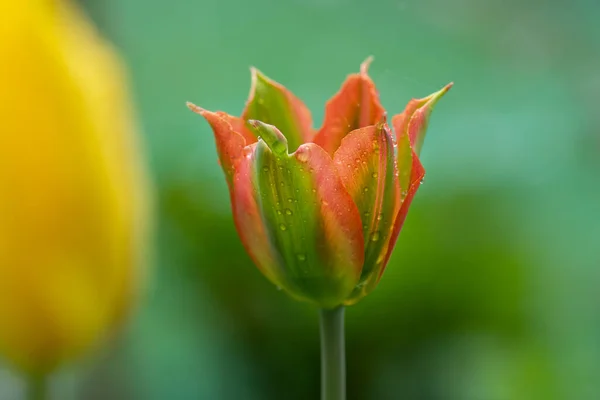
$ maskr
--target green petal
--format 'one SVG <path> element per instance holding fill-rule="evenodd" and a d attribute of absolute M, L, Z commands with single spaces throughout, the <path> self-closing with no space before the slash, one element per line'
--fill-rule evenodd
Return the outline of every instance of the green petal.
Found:
<path fill-rule="evenodd" d="M 289 155 L 285 149 L 285 139 L 275 127 L 253 120 L 252 125 L 260 139 L 253 154 L 253 175 L 252 180 L 257 196 L 258 209 L 269 240 L 281 260 L 287 284 L 284 288 L 296 297 L 313 302 L 322 307 L 330 308 L 341 304 L 354 288 L 360 276 L 364 258 L 363 238 L 359 213 L 352 199 L 345 189 L 328 154 L 317 145 L 310 143 L 300 146 L 294 154 Z"/>
<path fill-rule="evenodd" d="M 278 127 L 287 139 L 288 143 L 290 149 L 295 150 L 303 143 L 311 141 L 314 135 L 312 125 L 312 121 L 310 112 L 303 102 L 294 95 L 282 85 L 268 78 L 255 68 L 252 68 L 252 85 L 250 95 L 244 111 L 242 115 L 242 119 L 247 120 L 258 120 Z"/>

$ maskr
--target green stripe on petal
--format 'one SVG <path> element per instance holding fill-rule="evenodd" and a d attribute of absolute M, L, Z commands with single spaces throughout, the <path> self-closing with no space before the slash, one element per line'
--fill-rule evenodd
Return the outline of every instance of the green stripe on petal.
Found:
<path fill-rule="evenodd" d="M 244 148 L 244 156 L 236 163 L 232 186 L 230 191 L 233 214 L 235 225 L 244 247 L 259 270 L 273 283 L 279 287 L 291 287 L 293 283 L 288 281 L 280 255 L 273 246 L 260 216 L 259 207 L 259 196 L 252 181 L 253 175 L 253 166 L 257 143 Z"/>
<path fill-rule="evenodd" d="M 227 179 L 235 225 L 244 247 L 258 268 L 270 281 L 279 286 L 289 286 L 282 268 L 280 257 L 272 246 L 259 215 L 257 201 L 257 194 L 251 182 L 251 165 L 256 143 L 246 146 L 245 141 L 256 140 L 250 130 L 246 128 L 240 119 L 221 112 L 211 112 L 189 103 L 188 107 L 205 118 L 213 130 L 219 155 L 220 162 Z"/>
<path fill-rule="evenodd" d="M 249 98 L 242 116 L 243 120 L 258 120 L 278 127 L 287 139 L 290 150 L 295 150 L 303 143 L 311 141 L 314 135 L 311 116 L 310 112 L 303 102 L 282 85 L 270 79 L 256 69 L 252 67 L 252 84 Z"/>
<path fill-rule="evenodd" d="M 311 143 L 300 146 L 294 154 L 289 155 L 285 152 L 273 151 L 273 146 L 280 147 L 283 143 L 276 128 L 259 122 L 253 122 L 253 126 L 260 138 L 254 154 L 252 182 L 258 195 L 258 209 L 269 240 L 281 259 L 287 284 L 284 288 L 296 297 L 313 302 L 322 307 L 329 308 L 341 304 L 354 288 L 359 279 L 364 258 L 364 249 L 360 218 L 356 206 L 337 175 L 331 158 L 320 147 Z M 279 145 L 272 141 L 280 137 Z M 273 131 L 266 135 L 267 130 Z"/>
<path fill-rule="evenodd" d="M 344 138 L 334 157 L 334 162 L 344 185 L 352 197 L 361 214 L 363 226 L 363 234 L 365 238 L 365 261 L 361 277 L 358 285 L 346 303 L 352 303 L 362 297 L 375 286 L 379 273 L 383 268 L 395 220 L 400 207 L 400 194 L 395 163 L 394 146 L 389 127 L 384 123 L 375 125 L 353 131 Z"/>

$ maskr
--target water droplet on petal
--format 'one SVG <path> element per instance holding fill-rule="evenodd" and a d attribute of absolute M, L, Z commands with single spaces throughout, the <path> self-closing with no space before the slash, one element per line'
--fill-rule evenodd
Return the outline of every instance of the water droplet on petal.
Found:
<path fill-rule="evenodd" d="M 378 176 L 378 175 L 375 171 L 373 174 L 372 172 L 372 177 L 375 178 L 379 177 Z"/>
<path fill-rule="evenodd" d="M 369 217 L 370 216 L 370 212 L 366 211 L 365 210 L 364 215 L 365 217 Z"/>
<path fill-rule="evenodd" d="M 365 193 L 369 191 L 369 188 L 368 187 L 364 187 L 363 191 L 365 192 Z"/>
<path fill-rule="evenodd" d="M 291 209 L 287 208 L 285 210 L 285 214 L 288 215 L 293 215 L 293 211 Z"/>
<path fill-rule="evenodd" d="M 310 147 L 302 147 L 298 149 L 296 153 L 297 160 L 304 163 L 308 161 L 310 153 Z"/>
<path fill-rule="evenodd" d="M 265 172 L 269 172 L 269 168 L 266 166 L 264 167 L 263 168 L 264 173 Z"/>
<path fill-rule="evenodd" d="M 277 210 L 277 214 L 280 215 L 282 215 L 282 211 L 281 210 Z"/>
<path fill-rule="evenodd" d="M 302 253 L 298 253 L 296 256 L 299 262 L 300 261 L 305 261 L 306 259 L 306 255 Z"/>
<path fill-rule="evenodd" d="M 374 242 L 378 241 L 380 237 L 380 232 L 378 231 L 374 231 L 371 235 L 370 239 Z"/>
<path fill-rule="evenodd" d="M 312 190 L 313 193 L 316 193 L 316 189 L 314 187 Z"/>
<path fill-rule="evenodd" d="M 325 200 L 323 200 L 321 201 L 324 206 L 328 206 L 329 203 Z"/>
<path fill-rule="evenodd" d="M 377 216 L 377 220 L 380 221 L 383 217 L 383 213 L 381 213 Z"/>
<path fill-rule="evenodd" d="M 420 184 L 423 184 L 425 182 L 425 178 L 423 177 L 420 182 Z"/>
<path fill-rule="evenodd" d="M 289 198 L 286 200 L 290 203 L 291 203 L 295 200 L 293 198 Z"/>
<path fill-rule="evenodd" d="M 287 225 L 286 225 L 282 223 L 279 226 L 280 230 L 284 231 L 287 230 Z"/>

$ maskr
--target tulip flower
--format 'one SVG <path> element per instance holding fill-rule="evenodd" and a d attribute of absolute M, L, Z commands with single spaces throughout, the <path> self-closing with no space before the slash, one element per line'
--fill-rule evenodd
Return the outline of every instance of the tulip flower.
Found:
<path fill-rule="evenodd" d="M 450 89 L 452 83 L 424 98 L 411 100 L 403 112 L 392 118 L 392 132 L 374 84 L 368 75 L 369 59 L 361 65 L 359 73 L 348 76 L 341 88 L 326 105 L 324 122 L 320 130 L 314 130 L 310 112 L 304 104 L 286 88 L 253 68 L 250 96 L 240 118 L 220 111 L 212 112 L 188 103 L 189 107 L 207 120 L 214 133 L 220 162 L 228 183 L 235 224 L 245 248 L 257 266 L 268 279 L 297 299 L 308 301 L 323 309 L 321 321 L 323 354 L 323 399 L 343 398 L 343 306 L 356 303 L 376 287 L 388 262 L 411 203 L 424 177 L 424 169 L 418 158 L 434 104 Z"/>
<path fill-rule="evenodd" d="M 38 377 L 51 373 L 62 363 L 79 355 L 95 345 L 123 320 L 138 292 L 143 254 L 142 242 L 145 230 L 146 187 L 142 161 L 130 114 L 120 64 L 112 49 L 102 41 L 83 15 L 71 2 L 30 0 L 23 2 L 6 2 L 0 17 L 0 193 L 0 355 L 25 373 Z"/>
<path fill-rule="evenodd" d="M 325 308 L 354 304 L 374 289 L 381 278 L 413 198 L 424 176 L 424 170 L 418 157 L 425 135 L 429 116 L 435 104 L 450 88 L 451 84 L 424 99 L 411 99 L 404 112 L 391 118 L 395 136 L 389 127 L 374 84 L 367 72 L 370 60 L 361 65 L 361 72 L 348 77 L 337 94 L 327 104 L 323 126 L 317 131 L 313 130 L 310 112 L 302 102 L 283 86 L 271 80 L 257 70 L 252 68 L 252 88 L 242 116 L 236 117 L 223 112 L 211 112 L 191 104 L 187 106 L 207 119 L 214 132 L 220 162 L 227 178 L 236 227 L 246 249 L 260 270 L 276 285 L 295 297 Z"/>

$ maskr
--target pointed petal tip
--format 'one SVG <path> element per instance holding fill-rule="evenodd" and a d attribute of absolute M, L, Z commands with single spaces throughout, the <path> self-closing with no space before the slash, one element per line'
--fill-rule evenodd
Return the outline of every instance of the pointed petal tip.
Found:
<path fill-rule="evenodd" d="M 427 105 L 430 109 L 453 87 L 454 83 L 455 82 L 450 82 L 441 89 L 433 93 L 426 97 L 421 100 L 423 105 Z"/>
<path fill-rule="evenodd" d="M 286 154 L 288 150 L 288 143 L 286 137 L 274 126 L 263 122 L 258 120 L 248 120 L 247 122 L 252 128 L 255 132 L 256 136 L 265 142 L 272 152 L 279 155 Z"/>
<path fill-rule="evenodd" d="M 203 115 L 206 111 L 206 110 L 190 102 L 186 102 L 186 106 L 192 111 L 198 114 Z"/>
<path fill-rule="evenodd" d="M 371 64 L 374 60 L 374 56 L 370 55 L 362 62 L 360 68 L 360 72 L 362 75 L 366 75 L 368 74 L 368 70 Z"/>
<path fill-rule="evenodd" d="M 450 82 L 441 89 L 438 91 L 429 96 L 432 98 L 430 99 L 436 99 L 436 100 L 440 98 L 445 94 L 453 87 L 454 83 L 455 82 Z"/>

